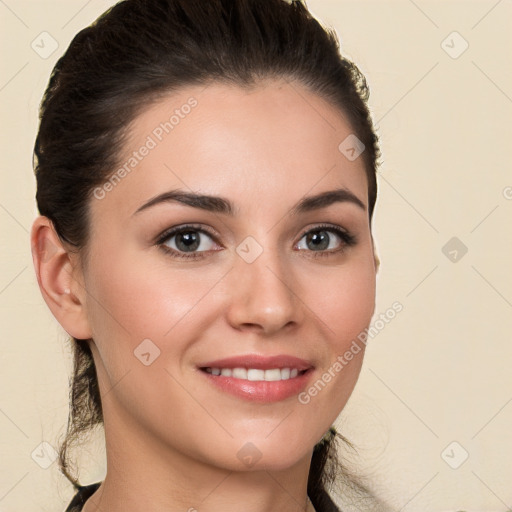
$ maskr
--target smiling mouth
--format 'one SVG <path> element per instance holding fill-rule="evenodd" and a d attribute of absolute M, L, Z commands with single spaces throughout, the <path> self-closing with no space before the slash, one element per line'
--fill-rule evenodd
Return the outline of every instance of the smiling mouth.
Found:
<path fill-rule="evenodd" d="M 309 370 L 300 370 L 296 368 L 279 368 L 265 369 L 237 367 L 232 368 L 204 367 L 199 369 L 214 376 L 225 377 L 255 382 L 260 381 L 272 382 L 290 380 L 302 375 Z"/>

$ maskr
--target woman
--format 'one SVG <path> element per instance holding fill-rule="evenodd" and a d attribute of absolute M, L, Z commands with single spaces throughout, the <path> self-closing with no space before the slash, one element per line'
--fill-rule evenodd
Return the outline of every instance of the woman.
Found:
<path fill-rule="evenodd" d="M 350 352 L 354 340 L 369 324 L 375 308 L 375 276 L 378 265 L 371 230 L 379 149 L 367 106 L 368 88 L 358 68 L 340 55 L 335 34 L 322 28 L 302 3 L 279 0 L 126 0 L 116 5 L 76 36 L 54 69 L 41 106 L 41 121 L 35 145 L 38 216 L 31 230 L 34 264 L 41 292 L 53 315 L 73 339 L 74 361 L 68 434 L 59 452 L 60 468 L 78 490 L 67 511 L 244 511 L 248 512 L 338 510 L 329 494 L 338 478 L 364 496 L 365 488 L 347 479 L 336 458 L 336 432 L 332 425 L 352 393 L 361 368 L 365 346 Z M 104 480 L 84 487 L 70 469 L 67 449 L 84 431 L 104 424 L 108 470 Z"/>

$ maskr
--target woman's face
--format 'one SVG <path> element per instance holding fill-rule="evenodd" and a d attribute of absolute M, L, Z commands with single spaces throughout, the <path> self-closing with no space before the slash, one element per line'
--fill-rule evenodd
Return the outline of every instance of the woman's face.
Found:
<path fill-rule="evenodd" d="M 84 314 L 87 319 L 102 393 L 106 427 L 113 430 L 120 444 L 138 436 L 136 444 L 156 453 L 183 456 L 232 470 L 285 468 L 305 459 L 344 407 L 357 381 L 365 346 L 341 367 L 335 364 L 368 325 L 374 311 L 376 269 L 368 217 L 367 181 L 362 158 L 345 149 L 353 134 L 342 116 L 330 105 L 297 84 L 269 82 L 249 91 L 219 83 L 205 88 L 189 87 L 158 101 L 136 118 L 120 158 L 121 164 L 111 184 L 96 190 L 91 202 L 90 256 L 81 276 L 86 291 Z M 147 204 L 159 195 L 172 193 L 183 195 Z M 310 198 L 333 191 L 339 192 L 314 201 Z M 165 234 L 171 228 L 180 228 L 181 232 Z"/>

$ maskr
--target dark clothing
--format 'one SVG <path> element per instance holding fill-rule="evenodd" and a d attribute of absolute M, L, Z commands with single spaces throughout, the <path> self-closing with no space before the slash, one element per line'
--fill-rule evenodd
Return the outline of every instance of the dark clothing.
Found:
<path fill-rule="evenodd" d="M 81 486 L 73 498 L 65 512 L 80 512 L 82 509 L 86 501 L 98 488 L 101 482 L 97 482 L 86 486 Z M 339 508 L 337 507 L 328 494 L 324 495 L 326 505 L 322 506 L 312 500 L 316 512 L 341 512 Z"/>
<path fill-rule="evenodd" d="M 65 512 L 77 512 L 81 511 L 86 501 L 100 486 L 101 482 L 97 482 L 89 485 L 80 486 L 77 492 L 68 506 Z"/>

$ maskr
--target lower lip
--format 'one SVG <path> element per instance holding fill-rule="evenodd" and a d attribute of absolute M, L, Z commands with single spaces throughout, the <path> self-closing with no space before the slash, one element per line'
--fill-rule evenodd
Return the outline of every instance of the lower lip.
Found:
<path fill-rule="evenodd" d="M 199 372 L 209 380 L 209 382 L 223 391 L 246 400 L 263 403 L 278 402 L 299 394 L 305 387 L 311 376 L 313 369 L 309 369 L 304 373 L 296 377 L 285 380 L 275 381 L 252 381 L 230 377 L 213 375 L 202 370 Z"/>

